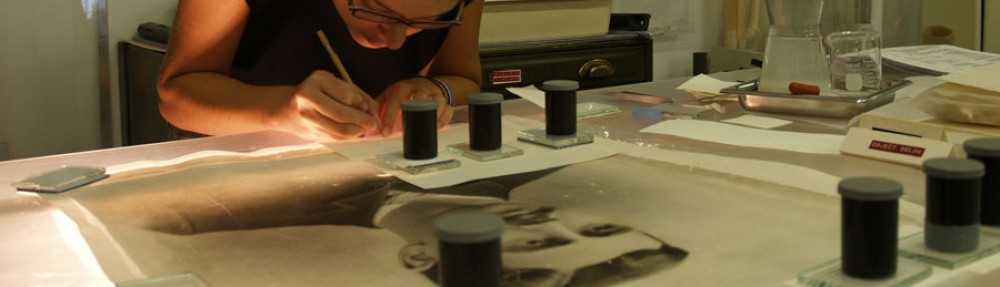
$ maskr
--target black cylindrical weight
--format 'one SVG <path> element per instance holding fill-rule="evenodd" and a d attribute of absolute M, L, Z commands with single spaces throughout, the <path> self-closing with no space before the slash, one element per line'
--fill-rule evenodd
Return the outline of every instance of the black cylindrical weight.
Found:
<path fill-rule="evenodd" d="M 694 52 L 693 55 L 693 60 L 692 73 L 694 77 L 701 74 L 709 74 L 710 64 L 709 60 L 709 56 L 707 52 Z"/>
<path fill-rule="evenodd" d="M 1000 138 L 981 138 L 965 141 L 964 148 L 970 159 L 980 161 L 985 166 L 985 174 L 982 179 L 980 224 L 990 226 L 1000 226 Z"/>
<path fill-rule="evenodd" d="M 403 150 L 404 158 L 412 160 L 418 160 L 431 159 L 437 157 L 437 101 L 429 99 L 406 100 L 400 104 L 403 112 Z"/>
<path fill-rule="evenodd" d="M 894 275 L 896 271 L 898 215 L 898 199 L 902 194 L 902 186 L 897 182 L 887 179 L 872 177 L 859 177 L 842 180 L 838 185 L 838 192 L 842 197 L 842 267 L 845 274 L 854 277 L 869 279 L 885 278 Z"/>
<path fill-rule="evenodd" d="M 563 80 L 554 80 L 543 82 L 542 90 L 545 91 L 546 111 L 546 133 L 550 135 L 563 136 L 572 135 L 576 134 L 576 93 L 579 88 L 579 83 L 575 81 Z"/>
<path fill-rule="evenodd" d="M 923 169 L 926 175 L 926 196 L 925 241 L 928 248 L 939 251 L 959 253 L 975 250 L 979 244 L 979 222 L 981 179 L 985 172 L 983 164 L 974 160 L 954 158 L 934 158 L 923 162 Z"/>
<path fill-rule="evenodd" d="M 468 95 L 470 148 L 477 151 L 490 151 L 499 149 L 502 144 L 501 109 L 501 104 L 503 100 L 503 95 L 496 93 L 482 93 L 478 94 Z"/>
<path fill-rule="evenodd" d="M 434 227 L 439 243 L 439 261 L 438 272 L 439 284 L 444 287 L 497 287 L 501 286 L 502 264 L 500 240 L 504 227 L 504 223 L 500 216 L 481 212 L 463 212 L 444 215 L 434 220 Z"/>

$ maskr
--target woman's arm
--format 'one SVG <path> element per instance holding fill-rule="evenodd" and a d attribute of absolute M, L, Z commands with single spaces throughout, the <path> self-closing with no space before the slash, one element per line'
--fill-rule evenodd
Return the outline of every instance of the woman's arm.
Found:
<path fill-rule="evenodd" d="M 229 76 L 232 62 L 249 15 L 249 8 L 244 0 L 207 1 L 201 0 L 180 0 L 166 57 L 161 67 L 158 83 L 160 98 L 160 112 L 168 122 L 182 129 L 210 135 L 230 134 L 266 130 L 280 130 L 311 138 L 344 138 L 362 134 L 364 130 L 377 128 L 375 113 L 378 105 L 359 89 L 326 72 L 317 71 L 298 86 L 256 86 L 243 83 Z"/>
<path fill-rule="evenodd" d="M 446 83 L 451 89 L 455 97 L 455 105 L 466 105 L 466 95 L 479 92 L 481 85 L 481 66 L 478 47 L 480 23 L 483 10 L 484 0 L 474 0 L 465 8 L 461 25 L 453 28 L 449 33 L 441 49 L 430 65 L 427 73 L 427 77 L 433 77 Z"/>
<path fill-rule="evenodd" d="M 484 4 L 484 0 L 472 0 L 464 9 L 461 26 L 452 27 L 437 54 L 425 70 L 425 76 L 434 78 L 448 85 L 452 92 L 455 105 L 465 105 L 467 95 L 479 92 L 481 84 L 481 68 L 478 47 L 480 23 Z M 431 98 L 439 101 L 439 123 L 443 125 L 451 121 L 452 109 L 448 106 L 440 88 L 432 81 L 422 78 L 415 78 L 402 81 L 391 86 L 378 98 L 384 109 L 382 116 L 383 129 L 382 134 L 387 135 L 392 132 L 393 125 L 399 112 L 398 107 L 400 101 L 412 98 Z"/>

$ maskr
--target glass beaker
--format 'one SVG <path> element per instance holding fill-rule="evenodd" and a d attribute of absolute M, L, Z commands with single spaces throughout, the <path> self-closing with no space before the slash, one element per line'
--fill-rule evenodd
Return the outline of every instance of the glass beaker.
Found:
<path fill-rule="evenodd" d="M 820 31 L 820 22 L 823 4 L 824 0 L 766 0 L 770 23 L 770 27 L 760 82 L 759 91 L 789 94 L 789 83 L 796 82 L 811 85 L 818 86 L 822 94 L 829 89 L 829 71 L 824 50 L 822 35 Z"/>
<path fill-rule="evenodd" d="M 881 34 L 876 31 L 844 31 L 829 34 L 826 38 L 826 42 L 830 49 L 830 62 L 831 88 L 834 94 L 844 96 L 861 96 L 871 94 L 881 89 Z"/>

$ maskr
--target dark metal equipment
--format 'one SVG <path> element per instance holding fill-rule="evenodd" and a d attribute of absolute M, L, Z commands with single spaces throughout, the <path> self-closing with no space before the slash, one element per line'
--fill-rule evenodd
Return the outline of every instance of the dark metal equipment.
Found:
<path fill-rule="evenodd" d="M 582 90 L 618 85 L 652 81 L 652 40 L 647 32 L 614 32 L 603 36 L 569 39 L 481 45 L 480 50 L 483 78 L 482 91 L 503 93 L 507 99 L 515 97 L 504 89 L 508 87 L 520 87 L 537 84 L 550 80 L 574 80 L 579 82 Z"/>
<path fill-rule="evenodd" d="M 165 54 L 160 50 L 142 46 L 129 42 L 118 42 L 119 58 L 119 78 L 122 145 L 134 145 L 168 141 L 168 124 L 159 113 L 158 104 L 159 98 L 156 85 L 159 68 Z"/>

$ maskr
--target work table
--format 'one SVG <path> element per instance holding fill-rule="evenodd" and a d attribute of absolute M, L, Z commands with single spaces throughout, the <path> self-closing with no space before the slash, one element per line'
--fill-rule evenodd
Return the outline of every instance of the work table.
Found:
<path fill-rule="evenodd" d="M 457 196 L 473 190 L 513 204 L 550 206 L 565 214 L 583 213 L 627 226 L 688 252 L 686 258 L 645 276 L 622 281 L 621 286 L 656 286 L 667 284 L 690 286 L 750 285 L 774 286 L 793 281 L 799 271 L 839 257 L 840 207 L 834 184 L 843 177 L 882 176 L 902 182 L 904 189 L 900 225 L 922 226 L 923 174 L 918 168 L 845 155 L 815 154 L 731 145 L 667 135 L 638 132 L 657 120 L 638 118 L 631 109 L 650 105 L 619 100 L 606 93 L 625 91 L 672 98 L 676 102 L 693 101 L 691 94 L 673 89 L 686 79 L 662 81 L 581 91 L 578 102 L 595 102 L 618 106 L 622 112 L 580 121 L 580 130 L 623 146 L 619 155 L 554 169 L 498 177 L 427 191 L 379 174 L 375 167 L 351 161 L 319 146 L 282 133 L 268 132 L 206 138 L 0 162 L 0 228 L 6 236 L 0 251 L 8 265 L 0 280 L 7 285 L 111 285 L 115 282 L 193 272 L 211 286 L 278 285 L 306 285 L 335 282 L 374 286 L 434 286 L 430 280 L 395 263 L 397 252 L 409 239 L 362 223 L 272 222 L 234 215 L 236 208 L 260 207 L 266 216 L 292 213 L 312 206 L 307 197 L 323 193 L 309 188 L 310 184 L 354 187 L 360 177 L 380 191 Z M 10 182 L 67 164 L 112 167 L 138 162 L 163 162 L 206 150 L 248 154 L 288 146 L 291 155 L 269 154 L 211 164 L 166 165 L 148 176 L 125 173 L 63 195 L 39 195 L 14 191 Z M 217 223 L 212 230 L 157 228 L 148 221 L 166 218 L 157 214 L 201 208 L 215 213 L 214 204 L 226 210 L 237 223 Z M 776 130 L 805 133 L 844 135 L 849 119 L 813 119 L 762 114 L 794 121 Z M 542 121 L 544 111 L 522 99 L 504 102 L 504 114 Z M 744 114 L 737 102 L 714 101 L 727 112 L 709 115 L 709 120 L 723 120 Z M 218 175 L 240 187 L 229 190 L 197 174 Z M 754 74 L 744 72 L 719 75 L 732 80 L 748 80 Z M 319 168 L 336 170 L 351 177 L 324 176 Z M 459 108 L 455 121 L 464 121 L 465 112 Z M 290 192 L 287 201 L 273 193 Z M 281 169 L 300 176 L 281 176 Z M 998 277 L 996 270 L 983 276 Z"/>

